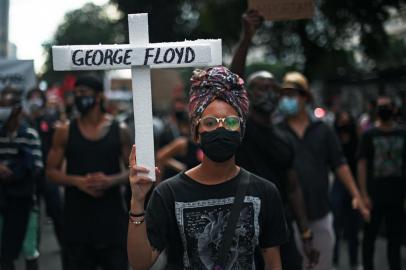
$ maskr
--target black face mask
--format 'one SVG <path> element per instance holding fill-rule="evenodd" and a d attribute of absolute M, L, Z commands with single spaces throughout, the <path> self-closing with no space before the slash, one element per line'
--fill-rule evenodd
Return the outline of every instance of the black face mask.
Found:
<path fill-rule="evenodd" d="M 81 114 L 84 115 L 90 111 L 95 105 L 96 102 L 96 98 L 93 96 L 78 96 L 80 97 L 75 97 L 75 103 L 76 107 Z"/>
<path fill-rule="evenodd" d="M 230 131 L 222 127 L 220 127 L 213 131 L 209 132 L 203 132 L 200 134 L 201 138 L 200 146 L 207 157 L 211 160 L 215 162 L 224 162 L 232 158 L 236 152 L 241 142 L 240 133 L 237 131 Z"/>
<path fill-rule="evenodd" d="M 394 113 L 391 107 L 387 106 L 383 105 L 385 106 L 378 106 L 377 109 L 377 114 L 380 119 L 384 121 L 388 121 L 389 120 L 393 117 Z"/>
<path fill-rule="evenodd" d="M 273 91 L 269 91 L 260 97 L 253 98 L 251 104 L 255 110 L 261 113 L 267 114 L 271 114 L 275 109 L 277 105 L 278 101 L 278 97 Z"/>

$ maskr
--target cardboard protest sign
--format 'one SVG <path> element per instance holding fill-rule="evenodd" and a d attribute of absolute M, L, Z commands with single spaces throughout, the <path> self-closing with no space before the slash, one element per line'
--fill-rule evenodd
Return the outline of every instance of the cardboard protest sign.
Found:
<path fill-rule="evenodd" d="M 257 10 L 263 15 L 266 20 L 276 21 L 287 20 L 307 19 L 314 17 L 314 5 L 313 0 L 249 0 L 249 8 Z"/>
<path fill-rule="evenodd" d="M 222 65 L 221 40 L 203 40 L 163 43 L 149 43 L 148 22 L 147 14 L 132 14 L 128 15 L 130 44 L 116 45 L 93 45 L 71 46 L 52 46 L 54 70 L 100 70 L 127 69 L 132 68 L 132 81 L 136 150 L 137 164 L 150 169 L 149 176 L 155 180 L 155 169 L 153 134 L 153 126 L 151 92 L 151 68 L 171 68 L 205 66 Z"/>
<path fill-rule="evenodd" d="M 27 91 L 36 86 L 36 78 L 34 70 L 34 64 L 32 60 L 16 60 L 2 59 L 0 62 L 0 91 L 6 86 L 10 86 L 16 88 L 20 90 Z"/>

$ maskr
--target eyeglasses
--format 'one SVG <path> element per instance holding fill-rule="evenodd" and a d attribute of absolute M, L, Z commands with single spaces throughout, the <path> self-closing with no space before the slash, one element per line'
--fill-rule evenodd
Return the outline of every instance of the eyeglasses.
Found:
<path fill-rule="evenodd" d="M 205 131 L 212 131 L 218 128 L 220 123 L 221 122 L 224 128 L 231 131 L 237 131 L 239 128 L 242 121 L 240 117 L 232 115 L 233 116 L 228 116 L 224 118 L 219 118 L 212 116 L 207 116 L 199 119 L 197 122 L 201 124 Z"/>

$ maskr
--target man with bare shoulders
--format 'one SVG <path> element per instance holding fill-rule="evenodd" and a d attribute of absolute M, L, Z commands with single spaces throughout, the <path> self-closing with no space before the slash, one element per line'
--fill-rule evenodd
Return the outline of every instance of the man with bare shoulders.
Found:
<path fill-rule="evenodd" d="M 104 111 L 103 104 L 103 85 L 99 79 L 89 75 L 78 78 L 75 84 L 75 104 L 81 115 L 70 122 L 57 127 L 47 161 L 47 177 L 52 181 L 65 186 L 64 219 L 64 250 L 66 269 L 95 269 L 99 267 L 103 269 L 127 269 L 127 263 L 125 244 L 126 240 L 127 218 L 120 189 L 120 184 L 125 182 L 128 177 L 128 170 L 122 171 L 122 163 L 127 168 L 127 159 L 131 142 L 128 129 L 124 124 L 120 124 Z M 66 172 L 61 168 L 66 159 Z"/>

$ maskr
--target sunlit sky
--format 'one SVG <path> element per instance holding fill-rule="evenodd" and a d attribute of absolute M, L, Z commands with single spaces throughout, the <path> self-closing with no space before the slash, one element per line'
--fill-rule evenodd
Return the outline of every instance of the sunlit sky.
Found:
<path fill-rule="evenodd" d="M 108 0 L 95 0 L 91 1 L 87 0 L 10 0 L 9 21 L 9 41 L 17 46 L 17 57 L 20 59 L 33 59 L 36 72 L 39 72 L 41 67 L 45 60 L 42 44 L 51 39 L 58 26 L 62 21 L 66 12 L 82 7 L 85 3 L 92 2 L 97 5 L 107 4 Z"/>

